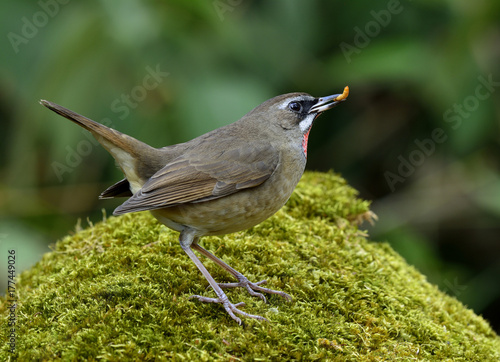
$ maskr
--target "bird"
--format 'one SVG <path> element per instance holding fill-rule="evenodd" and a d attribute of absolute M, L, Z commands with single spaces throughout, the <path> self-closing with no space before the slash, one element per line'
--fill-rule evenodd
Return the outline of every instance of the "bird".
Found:
<path fill-rule="evenodd" d="M 190 297 L 204 302 L 221 304 L 230 317 L 241 325 L 240 316 L 267 321 L 264 317 L 245 312 L 240 309 L 245 303 L 232 303 L 222 289 L 243 287 L 252 295 L 266 301 L 265 293 L 279 295 L 289 302 L 293 298 L 287 293 L 263 287 L 267 280 L 252 282 L 242 274 L 199 245 L 200 238 L 211 235 L 224 235 L 247 229 L 260 223 L 276 213 L 288 200 L 305 170 L 309 133 L 314 122 L 319 115 L 346 100 L 350 87 L 345 87 L 343 93 L 322 97 L 314 97 L 306 93 L 298 92 L 279 95 L 260 104 L 237 121 L 204 134 L 189 141 L 160 148 L 155 148 L 130 136 L 103 125 L 50 101 L 40 100 L 42 105 L 89 131 L 117 162 L 125 177 L 102 192 L 99 198 L 103 199 L 123 197 L 129 198 L 114 210 L 114 215 L 143 211 L 149 211 L 161 223 L 178 232 L 180 246 L 204 276 L 216 294 L 216 298 L 194 295 Z M 195 251 L 211 260 L 231 274 L 238 281 L 233 283 L 217 283 L 195 253 Z"/>

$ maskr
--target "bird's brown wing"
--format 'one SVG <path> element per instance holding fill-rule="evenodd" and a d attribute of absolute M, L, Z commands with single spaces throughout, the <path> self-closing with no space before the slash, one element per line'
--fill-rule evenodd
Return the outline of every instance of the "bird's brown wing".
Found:
<path fill-rule="evenodd" d="M 224 148 L 223 143 L 217 151 L 195 152 L 187 152 L 171 162 L 154 174 L 143 186 L 139 191 L 114 211 L 115 215 L 138 211 L 151 210 L 187 203 L 194 203 L 207 201 L 226 196 L 244 189 L 255 187 L 261 184 L 271 176 L 280 162 L 279 152 L 269 144 L 253 145 L 248 145 L 238 148 Z"/>

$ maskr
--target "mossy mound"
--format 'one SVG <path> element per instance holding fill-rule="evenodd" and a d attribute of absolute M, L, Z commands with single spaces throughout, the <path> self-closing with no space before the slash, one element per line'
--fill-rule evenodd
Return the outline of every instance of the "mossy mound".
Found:
<path fill-rule="evenodd" d="M 290 303 L 270 294 L 267 305 L 241 288 L 226 291 L 231 301 L 247 303 L 243 311 L 264 316 L 271 322 L 243 318 L 244 325 L 240 326 L 230 318 L 220 305 L 203 303 L 187 298 L 193 294 L 214 296 L 213 291 L 205 289 L 208 284 L 179 246 L 177 240 L 178 234 L 157 223 L 147 212 L 109 218 L 98 224 L 61 240 L 36 266 L 21 275 L 17 284 L 18 299 L 15 355 L 10 354 L 7 343 L 1 344 L 0 359 L 16 357 L 20 360 L 148 360 L 173 358 L 177 360 L 327 360 L 350 361 L 421 360 L 486 361 L 500 360 L 500 340 L 485 321 L 455 299 L 441 292 L 384 243 L 369 242 L 353 221 L 368 212 L 368 203 L 356 198 L 356 191 L 349 187 L 342 178 L 334 174 L 306 173 L 286 207 L 270 219 L 247 231 L 221 237 L 205 237 L 201 244 L 254 281 L 267 279 L 269 288 L 283 290 L 295 299 Z M 218 282 L 231 281 L 228 274 L 210 262 L 202 259 Z M 5 318 L 0 333 L 5 342 L 9 329 Z M 1 310 L 7 316 L 8 306 L 3 298 Z"/>

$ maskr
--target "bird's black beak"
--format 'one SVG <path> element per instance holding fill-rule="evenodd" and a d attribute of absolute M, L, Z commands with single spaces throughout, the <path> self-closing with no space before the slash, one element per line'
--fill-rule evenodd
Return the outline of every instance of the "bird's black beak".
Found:
<path fill-rule="evenodd" d="M 310 108 L 309 113 L 320 113 L 330 109 L 334 107 L 341 102 L 345 101 L 347 98 L 349 93 L 349 89 L 346 85 L 342 94 L 337 94 L 319 98 L 314 106 Z"/>

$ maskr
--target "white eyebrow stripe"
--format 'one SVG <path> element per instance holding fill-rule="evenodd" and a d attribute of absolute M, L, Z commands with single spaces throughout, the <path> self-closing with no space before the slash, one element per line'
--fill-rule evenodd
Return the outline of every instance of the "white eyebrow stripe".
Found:
<path fill-rule="evenodd" d="M 297 97 L 289 98 L 287 99 L 278 105 L 278 108 L 281 109 L 285 109 L 287 108 L 289 103 L 295 101 L 303 101 L 307 99 L 303 96 L 295 96 Z"/>

